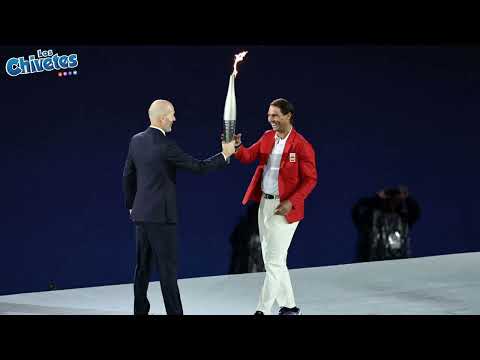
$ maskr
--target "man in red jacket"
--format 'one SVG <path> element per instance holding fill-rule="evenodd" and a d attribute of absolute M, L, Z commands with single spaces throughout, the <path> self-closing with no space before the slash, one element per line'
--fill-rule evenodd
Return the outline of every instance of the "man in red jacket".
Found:
<path fill-rule="evenodd" d="M 317 174 L 314 149 L 310 143 L 293 128 L 294 108 L 292 104 L 284 99 L 277 99 L 270 104 L 268 112 L 268 120 L 273 129 L 265 132 L 257 142 L 246 149 L 241 143 L 241 134 L 235 135 L 235 143 L 237 150 L 234 156 L 241 162 L 246 164 L 259 160 L 258 165 L 242 202 L 244 206 L 250 199 L 260 203 L 258 213 L 259 233 L 262 246 L 262 253 L 266 271 L 266 275 L 255 315 L 270 314 L 275 300 L 280 307 L 279 315 L 300 315 L 300 310 L 296 305 L 286 261 L 290 244 L 297 226 L 304 216 L 304 201 L 316 185 L 317 181 Z"/>

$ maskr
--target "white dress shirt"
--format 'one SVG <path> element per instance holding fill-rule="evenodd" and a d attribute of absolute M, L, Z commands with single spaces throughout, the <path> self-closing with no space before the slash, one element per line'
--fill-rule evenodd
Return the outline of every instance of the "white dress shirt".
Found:
<path fill-rule="evenodd" d="M 281 161 L 284 149 L 288 138 L 291 132 L 291 130 L 284 139 L 281 139 L 276 133 L 275 138 L 275 144 L 267 162 L 264 169 L 262 181 L 262 191 L 267 194 L 274 195 L 279 195 L 278 184 L 278 178 L 280 166 Z"/>

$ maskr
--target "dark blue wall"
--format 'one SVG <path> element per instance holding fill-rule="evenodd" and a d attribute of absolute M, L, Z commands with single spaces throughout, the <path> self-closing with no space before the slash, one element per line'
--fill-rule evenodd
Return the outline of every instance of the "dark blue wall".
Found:
<path fill-rule="evenodd" d="M 0 88 L 1 149 L 2 221 L 0 263 L 0 294 L 47 290 L 52 279 L 59 289 L 131 282 L 135 260 L 134 231 L 123 205 L 121 177 L 130 136 L 148 127 L 147 108 L 156 97 L 170 99 L 176 107 L 177 121 L 171 134 L 184 149 L 200 159 L 220 151 L 219 137 L 222 129 L 223 107 L 234 53 L 249 49 L 246 61 L 240 65 L 236 86 L 238 115 L 237 128 L 246 144 L 251 144 L 267 129 L 266 112 L 270 101 L 280 96 L 291 100 L 297 108 L 297 129 L 316 147 L 319 176 L 318 185 L 306 203 L 306 217 L 297 230 L 289 255 L 289 267 L 294 268 L 350 263 L 355 260 L 356 233 L 350 218 L 351 207 L 360 197 L 372 194 L 383 186 L 407 184 L 422 208 L 422 217 L 413 232 L 413 256 L 425 256 L 479 250 L 478 203 L 479 166 L 478 135 L 480 128 L 480 48 L 402 47 L 224 47 L 148 46 L 128 47 L 53 47 L 60 54 L 78 53 L 78 77 L 60 78 L 51 72 L 9 78 L 3 67 Z M 241 201 L 254 169 L 234 161 L 227 170 L 202 177 L 185 172 L 178 173 L 180 266 L 180 278 L 227 274 L 230 257 L 229 235 L 245 210 Z M 8 48 L 0 48 L 0 59 L 3 65 L 9 57 L 34 55 L 38 47 Z"/>

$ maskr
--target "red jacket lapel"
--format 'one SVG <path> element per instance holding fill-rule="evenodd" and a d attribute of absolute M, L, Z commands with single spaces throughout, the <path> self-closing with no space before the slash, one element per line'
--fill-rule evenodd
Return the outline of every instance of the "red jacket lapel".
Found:
<path fill-rule="evenodd" d="M 283 153 L 281 162 L 280 167 L 284 167 L 283 166 L 289 155 L 288 155 L 293 144 L 296 136 L 296 132 L 294 128 L 292 128 L 291 132 L 287 140 Z"/>

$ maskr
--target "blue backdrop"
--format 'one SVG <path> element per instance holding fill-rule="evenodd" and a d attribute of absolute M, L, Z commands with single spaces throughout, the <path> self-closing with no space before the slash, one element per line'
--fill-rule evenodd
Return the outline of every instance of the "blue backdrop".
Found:
<path fill-rule="evenodd" d="M 360 197 L 370 195 L 384 186 L 406 184 L 422 207 L 422 217 L 412 233 L 413 256 L 426 256 L 479 250 L 478 207 L 479 161 L 478 140 L 480 109 L 480 48 L 343 46 L 335 47 L 205 46 L 172 46 L 102 47 L 71 46 L 52 48 L 60 54 L 78 53 L 78 76 L 60 77 L 54 71 L 11 77 L 3 70 L 0 84 L 2 149 L 2 249 L 0 253 L 0 294 L 47 290 L 51 280 L 59 289 L 132 282 L 135 256 L 134 230 L 123 204 L 121 177 L 130 136 L 148 127 L 147 108 L 154 99 L 165 98 L 175 103 L 177 119 L 171 135 L 188 152 L 198 158 L 205 158 L 219 151 L 224 102 L 234 54 L 244 50 L 250 52 L 240 65 L 236 84 L 237 106 L 237 128 L 245 144 L 254 143 L 268 127 L 266 113 L 271 100 L 282 96 L 293 102 L 297 109 L 296 129 L 312 143 L 316 151 L 319 177 L 317 186 L 306 203 L 306 217 L 297 229 L 288 259 L 290 269 L 355 262 L 356 232 L 351 220 L 351 207 Z M 202 176 L 180 171 L 178 175 L 180 278 L 227 274 L 231 252 L 229 236 L 245 210 L 241 201 L 255 167 L 232 162 L 226 170 Z M 48 44 L 42 47 L 0 48 L 0 59 L 3 65 L 10 58 L 35 54 L 38 48 L 51 49 Z"/>

